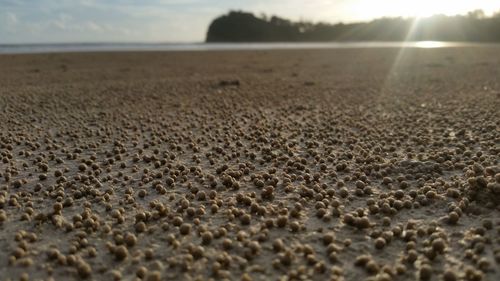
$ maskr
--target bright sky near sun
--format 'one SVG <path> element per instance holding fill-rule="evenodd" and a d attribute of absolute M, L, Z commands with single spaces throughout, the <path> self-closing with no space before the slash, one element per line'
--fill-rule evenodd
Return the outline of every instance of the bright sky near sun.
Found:
<path fill-rule="evenodd" d="M 487 15 L 500 11 L 500 0 L 292 0 L 0 0 L 0 44 L 11 43 L 85 42 L 200 42 L 204 40 L 207 28 L 212 19 L 231 10 L 242 10 L 260 14 L 275 15 L 294 20 L 323 21 L 329 23 L 363 21 L 385 16 L 428 16 L 434 14 L 444 14 L 448 15 L 463 14 L 471 10 L 482 9 Z"/>

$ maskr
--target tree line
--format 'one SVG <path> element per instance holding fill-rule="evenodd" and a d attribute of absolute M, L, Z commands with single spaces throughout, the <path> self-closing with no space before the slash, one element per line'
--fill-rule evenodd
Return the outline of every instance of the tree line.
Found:
<path fill-rule="evenodd" d="M 492 16 L 486 16 L 480 9 L 464 15 L 449 16 L 443 15 L 438 15 L 422 18 L 381 18 L 368 22 L 331 24 L 322 22 L 318 23 L 303 21 L 295 22 L 275 16 L 256 16 L 251 13 L 240 11 L 231 11 L 227 14 L 214 19 L 209 26 L 206 39 L 207 42 L 297 42 L 320 41 L 450 41 L 495 42 L 500 42 L 500 11 Z"/>

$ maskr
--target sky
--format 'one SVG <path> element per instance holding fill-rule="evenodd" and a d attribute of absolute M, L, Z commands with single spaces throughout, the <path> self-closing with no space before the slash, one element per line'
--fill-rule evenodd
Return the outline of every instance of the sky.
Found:
<path fill-rule="evenodd" d="M 293 20 L 307 20 L 317 22 L 321 21 L 331 23 L 365 21 L 386 16 L 428 16 L 434 14 L 455 15 L 478 9 L 484 10 L 487 15 L 500 11 L 500 0 L 322 0 L 0 0 L 0 44 L 35 43 L 106 42 L 200 42 L 204 41 L 208 26 L 213 19 L 232 10 L 241 10 L 261 14 L 274 15 Z"/>

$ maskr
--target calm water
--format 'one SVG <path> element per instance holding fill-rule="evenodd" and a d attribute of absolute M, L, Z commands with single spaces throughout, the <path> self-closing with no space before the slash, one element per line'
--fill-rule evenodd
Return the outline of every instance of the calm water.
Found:
<path fill-rule="evenodd" d="M 170 43 L 89 43 L 67 44 L 0 44 L 0 54 L 35 53 L 68 52 L 116 51 L 203 51 L 226 50 L 259 50 L 282 49 L 328 49 L 351 48 L 399 48 L 403 47 L 412 48 L 435 48 L 458 47 L 476 47 L 494 44 L 488 44 L 457 42 L 422 41 L 420 42 L 324 42 L 284 43 L 190 43 L 186 44 Z"/>

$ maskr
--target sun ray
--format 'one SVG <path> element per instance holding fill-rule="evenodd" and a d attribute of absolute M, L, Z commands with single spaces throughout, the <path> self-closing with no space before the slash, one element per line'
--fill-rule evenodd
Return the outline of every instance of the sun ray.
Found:
<path fill-rule="evenodd" d="M 405 39 L 398 52 L 394 59 L 394 61 L 386 76 L 386 78 L 380 91 L 379 98 L 380 99 L 387 95 L 390 95 L 392 90 L 392 78 L 397 75 L 398 68 L 403 58 L 405 58 L 408 47 L 404 45 L 406 42 L 411 41 L 411 39 L 415 38 L 415 33 L 417 29 L 420 20 L 421 19 L 417 17 L 412 20 L 407 32 Z M 417 42 L 416 45 L 418 48 L 418 44 L 422 44 L 422 42 Z"/>

